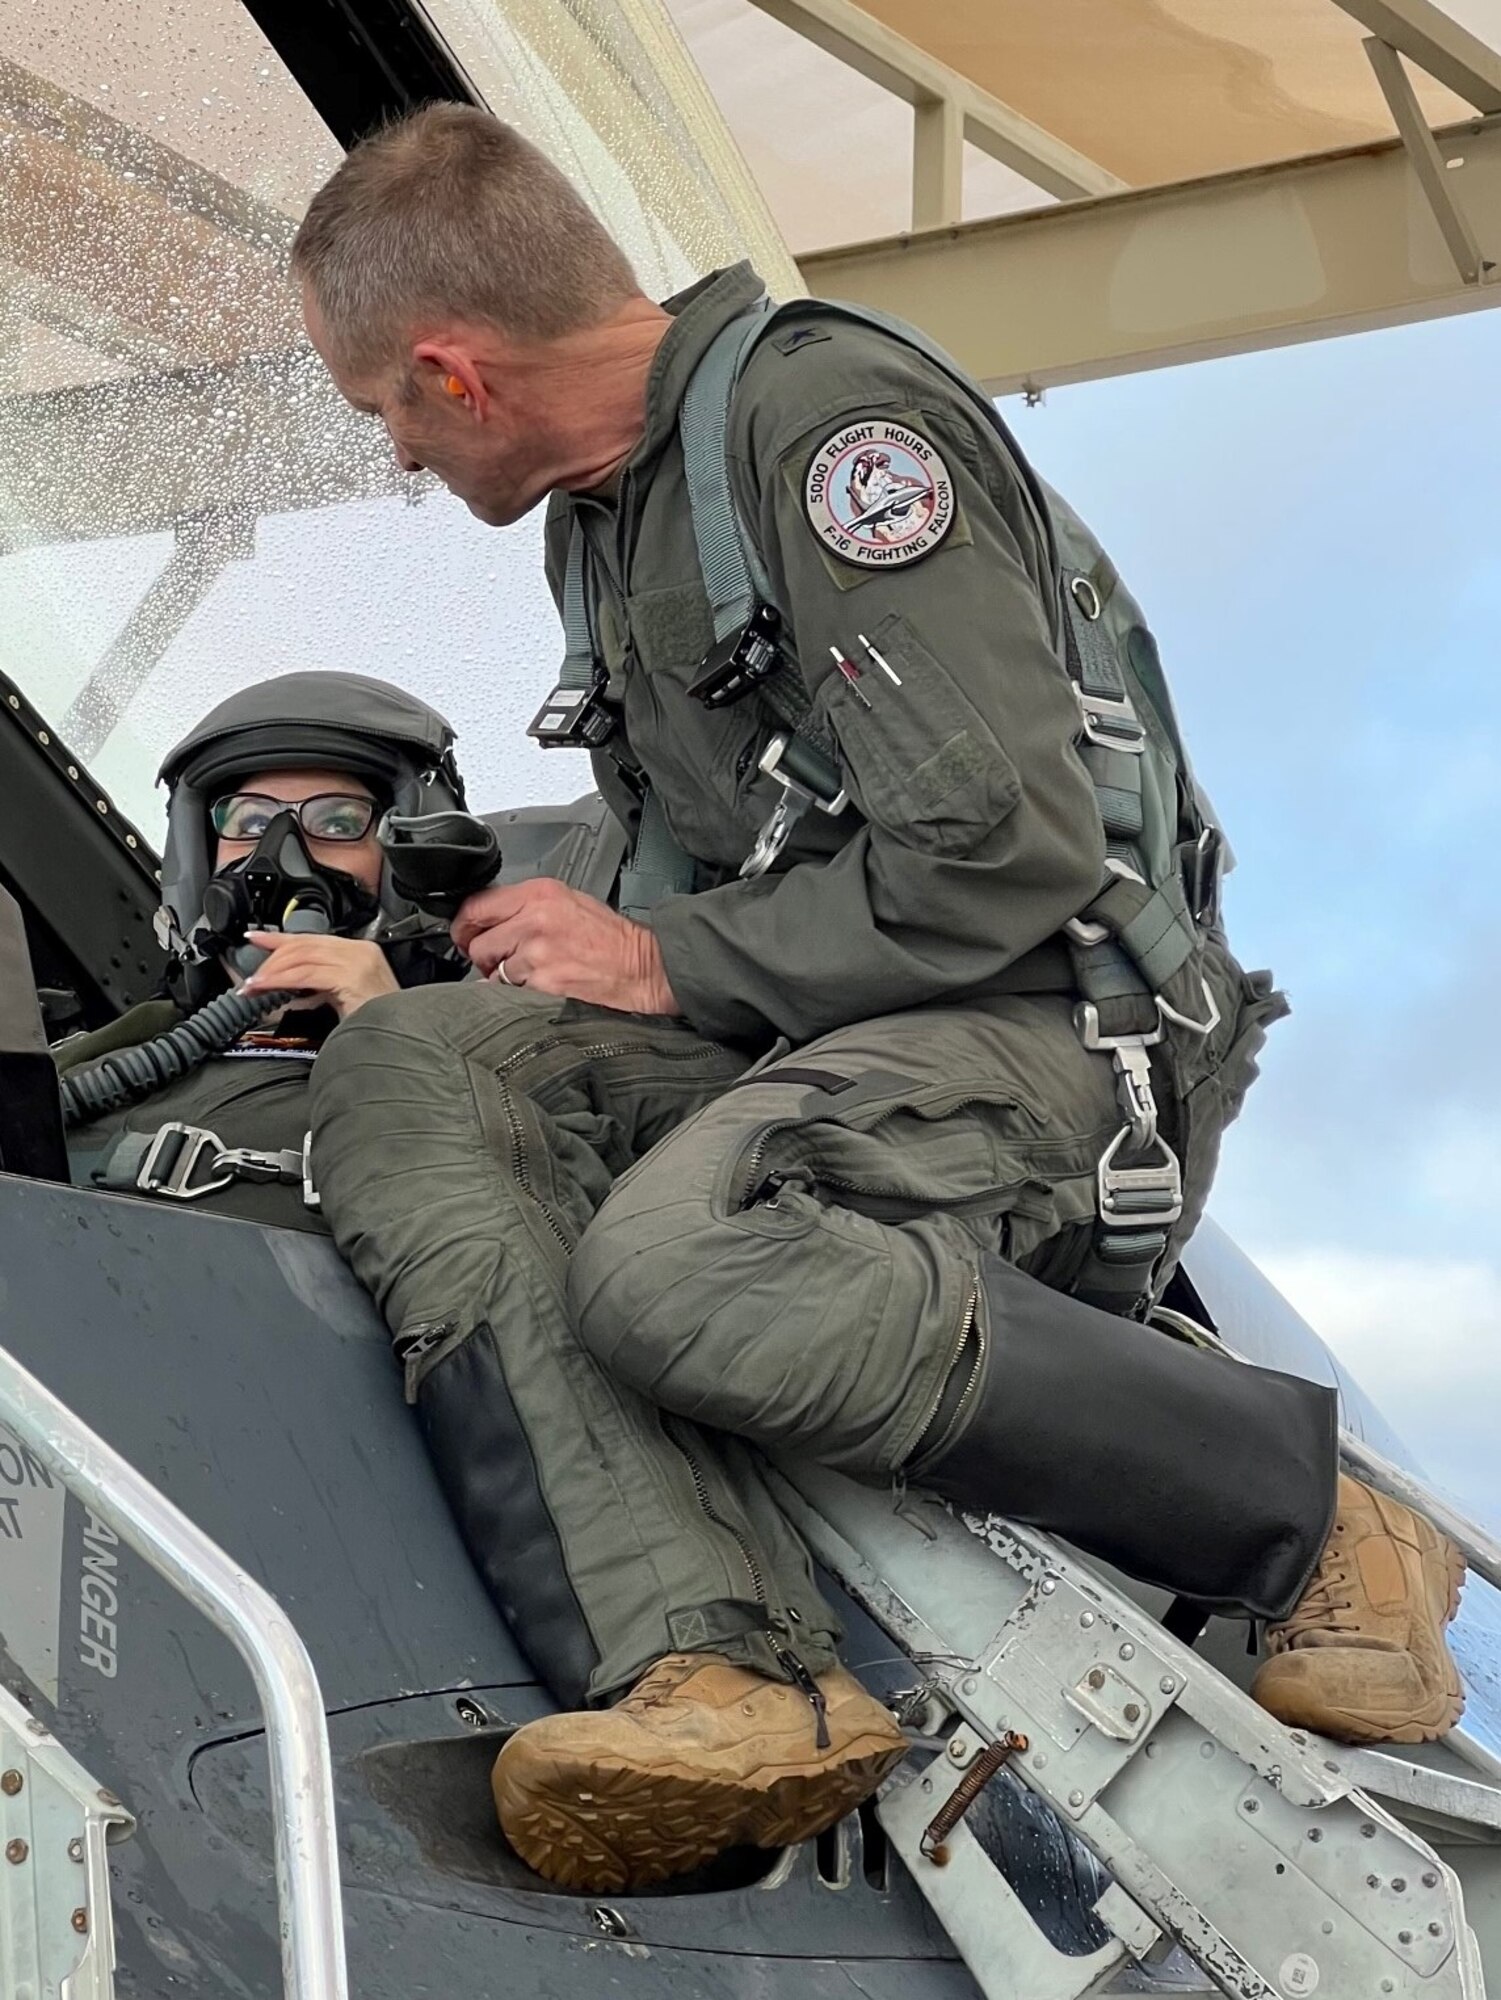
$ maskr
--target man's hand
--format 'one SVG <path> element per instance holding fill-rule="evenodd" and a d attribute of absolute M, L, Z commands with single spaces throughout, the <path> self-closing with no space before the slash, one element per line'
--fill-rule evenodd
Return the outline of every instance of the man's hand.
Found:
<path fill-rule="evenodd" d="M 677 1016 L 681 1011 L 668 983 L 655 937 L 648 929 L 615 913 L 597 899 L 570 889 L 551 877 L 538 877 L 518 884 L 483 890 L 465 901 L 450 928 L 455 944 L 487 978 L 499 979 L 503 965 L 505 983 L 626 1012 Z"/>
<path fill-rule="evenodd" d="M 296 1007 L 322 1003 L 332 1006 L 344 1020 L 368 1000 L 400 989 L 382 948 L 372 942 L 314 933 L 251 931 L 248 940 L 271 954 L 240 989 L 251 994 L 288 989 L 309 996 L 290 1005 Z"/>

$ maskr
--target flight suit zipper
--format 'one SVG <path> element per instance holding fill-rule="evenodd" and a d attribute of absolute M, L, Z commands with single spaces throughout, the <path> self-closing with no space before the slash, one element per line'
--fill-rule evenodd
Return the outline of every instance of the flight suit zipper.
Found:
<path fill-rule="evenodd" d="M 529 1045 L 499 1065 L 494 1073 L 500 1090 L 502 1106 L 511 1140 L 512 1176 L 516 1186 L 532 1201 L 565 1252 L 571 1255 L 575 1246 L 572 1236 L 534 1190 L 526 1157 L 525 1136 L 512 1094 L 505 1081 L 506 1075 L 537 1057 L 571 1045 L 560 1038 L 551 1038 Z M 663 1051 L 642 1051 L 639 1042 L 601 1042 L 576 1051 L 581 1062 L 601 1060 L 620 1055 L 641 1052 L 665 1062 L 694 1063 L 714 1060 L 720 1052 L 712 1047 L 683 1050 L 680 1054 Z"/>
<path fill-rule="evenodd" d="M 772 1140 L 780 1134 L 819 1120 L 801 1116 L 773 1121 L 763 1128 L 751 1147 L 745 1167 L 741 1171 L 736 1206 L 749 1207 L 761 1183 L 760 1168 Z M 911 1191 L 877 1183 L 848 1181 L 816 1168 L 819 1183 L 849 1192 L 912 1201 Z M 1006 1190 L 1007 1184 L 966 1196 L 923 1198 L 923 1210 L 952 1210 L 962 1213 L 968 1205 L 985 1201 Z M 973 1104 L 989 1104 L 1001 1101 L 980 1092 L 955 1101 L 943 1115 L 951 1116 Z M 868 1135 L 905 1106 L 897 1103 L 865 1129 Z"/>
<path fill-rule="evenodd" d="M 978 1391 L 983 1376 L 988 1347 L 987 1330 L 979 1312 L 980 1288 L 979 1279 L 971 1281 L 957 1337 L 928 1413 L 913 1445 L 906 1455 L 904 1464 L 911 1464 L 921 1456 L 940 1453 L 958 1434 Z M 929 1441 L 929 1433 L 938 1421 L 948 1394 L 953 1375 L 970 1343 L 974 1349 L 973 1361 L 962 1391 L 939 1435 Z"/>
<path fill-rule="evenodd" d="M 791 1683 L 797 1687 L 813 1709 L 815 1720 L 815 1749 L 830 1749 L 826 1698 L 803 1660 L 778 1637 L 763 1570 L 751 1544 L 738 1528 L 715 1508 L 700 1461 L 674 1430 L 667 1433 L 687 1465 L 699 1507 L 707 1519 L 731 1537 L 739 1551 L 751 1584 L 754 1599 L 766 1616 L 769 1645 Z"/>

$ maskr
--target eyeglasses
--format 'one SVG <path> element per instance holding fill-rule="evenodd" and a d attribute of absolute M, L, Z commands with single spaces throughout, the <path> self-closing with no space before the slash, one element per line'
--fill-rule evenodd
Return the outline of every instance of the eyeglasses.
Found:
<path fill-rule="evenodd" d="M 278 813 L 292 812 L 307 838 L 335 842 L 356 842 L 366 837 L 378 809 L 375 801 L 365 795 L 319 794 L 301 801 L 288 801 L 253 793 L 236 793 L 217 800 L 210 809 L 211 824 L 219 837 L 238 842 L 258 842 Z"/>

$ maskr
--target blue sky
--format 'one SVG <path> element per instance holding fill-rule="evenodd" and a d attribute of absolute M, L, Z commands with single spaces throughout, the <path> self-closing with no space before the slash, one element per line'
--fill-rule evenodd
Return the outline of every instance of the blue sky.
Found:
<path fill-rule="evenodd" d="M 1228 1142 L 1214 1212 L 1320 1326 L 1437 1476 L 1501 1520 L 1501 972 L 1495 820 L 1501 797 L 1501 670 L 1494 633 L 1501 578 L 1497 498 L 1501 475 L 1501 327 L 1489 312 L 1463 318 L 1051 392 L 1042 408 L 1005 407 L 1027 451 L 1093 524 L 1153 619 L 1195 760 L 1240 858 L 1228 892 L 1232 939 L 1247 964 L 1272 964 L 1295 1006 L 1268 1046 L 1261 1081 Z"/>

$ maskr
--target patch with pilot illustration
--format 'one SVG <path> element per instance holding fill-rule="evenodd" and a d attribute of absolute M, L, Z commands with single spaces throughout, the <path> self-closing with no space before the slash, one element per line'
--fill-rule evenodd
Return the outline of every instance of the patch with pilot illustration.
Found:
<path fill-rule="evenodd" d="M 807 468 L 802 494 L 806 515 L 823 548 L 842 561 L 862 569 L 886 569 L 916 562 L 939 547 L 955 524 L 956 503 L 952 477 L 943 458 L 931 441 L 915 428 L 898 421 L 871 418 L 848 423 L 832 433 L 815 450 Z"/>

